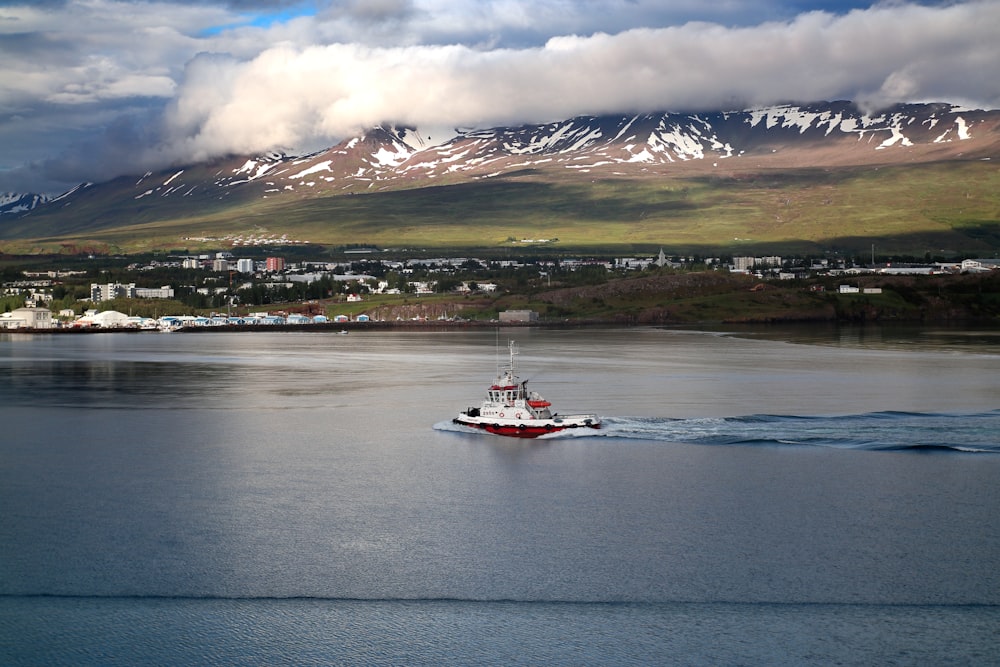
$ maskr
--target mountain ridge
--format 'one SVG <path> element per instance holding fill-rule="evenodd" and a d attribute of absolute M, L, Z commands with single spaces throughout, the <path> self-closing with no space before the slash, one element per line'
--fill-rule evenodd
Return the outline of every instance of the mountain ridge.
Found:
<path fill-rule="evenodd" d="M 897 105 L 875 113 L 865 112 L 853 103 L 844 101 L 801 105 L 787 104 L 738 111 L 582 116 L 555 122 L 459 131 L 442 143 L 426 139 L 418 128 L 384 125 L 309 155 L 291 156 L 280 153 L 232 157 L 79 187 L 56 198 L 1 199 L 0 238 L 30 238 L 111 228 L 126 221 L 134 224 L 223 210 L 265 200 L 290 201 L 483 181 L 494 178 L 531 175 L 568 182 L 598 179 L 727 176 L 784 170 L 911 164 L 957 160 L 993 160 L 1000 152 L 1000 111 L 969 109 L 946 103 Z"/>

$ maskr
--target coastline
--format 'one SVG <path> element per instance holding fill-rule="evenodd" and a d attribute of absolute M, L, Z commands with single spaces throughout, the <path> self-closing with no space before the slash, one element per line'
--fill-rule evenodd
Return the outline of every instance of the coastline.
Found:
<path fill-rule="evenodd" d="M 590 318 L 553 321 L 509 322 L 476 320 L 452 321 L 357 322 L 335 323 L 281 324 L 254 324 L 180 327 L 169 331 L 128 327 L 64 327 L 41 329 L 24 328 L 0 330 L 0 335 L 59 335 L 142 334 L 256 333 L 267 332 L 295 333 L 318 332 L 346 334 L 374 331 L 456 331 L 472 329 L 513 328 L 543 329 L 628 328 L 649 327 L 687 329 L 758 326 L 769 327 L 791 326 L 809 328 L 848 327 L 968 328 L 1000 331 L 995 319 L 954 318 L 938 319 L 856 319 L 778 318 L 643 322 L 627 321 L 623 318 Z"/>

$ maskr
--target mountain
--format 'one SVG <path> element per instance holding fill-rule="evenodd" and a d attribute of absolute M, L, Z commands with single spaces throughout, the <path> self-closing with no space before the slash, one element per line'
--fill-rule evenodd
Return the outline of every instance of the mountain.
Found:
<path fill-rule="evenodd" d="M 51 198 L 45 195 L 35 194 L 0 193 L 0 215 L 16 215 L 31 211 L 51 200 Z"/>
<path fill-rule="evenodd" d="M 847 101 L 806 106 L 787 105 L 746 111 L 703 114 L 660 113 L 629 116 L 582 116 L 559 122 L 459 132 L 445 143 L 422 146 L 418 129 L 381 127 L 316 154 L 293 158 L 271 155 L 248 159 L 220 176 L 213 184 L 226 188 L 254 183 L 267 196 L 307 191 L 329 194 L 414 187 L 492 177 L 528 169 L 560 169 L 569 174 L 636 175 L 663 173 L 687 173 L 821 167 L 994 157 L 1000 146 L 1000 111 L 975 111 L 944 104 L 900 105 L 876 114 L 866 114 Z M 142 194 L 168 196 L 184 186 L 166 183 Z M 182 172 L 173 179 L 186 182 Z"/>
<path fill-rule="evenodd" d="M 995 159 L 1000 153 L 1000 111 L 971 110 L 948 104 L 907 104 L 871 113 L 847 101 L 806 105 L 784 105 L 738 111 L 689 114 L 663 112 L 637 115 L 582 116 L 558 122 L 460 131 L 441 143 L 412 128 L 381 126 L 320 152 L 303 156 L 273 154 L 235 157 L 81 187 L 49 202 L 36 198 L 10 207 L 0 221 L 0 236 L 8 239 L 73 234 L 170 219 L 236 215 L 261 202 L 286 204 L 341 195 L 420 189 L 435 186 L 483 182 L 500 177 L 583 184 L 602 179 L 726 178 L 809 169 L 832 169 Z"/>

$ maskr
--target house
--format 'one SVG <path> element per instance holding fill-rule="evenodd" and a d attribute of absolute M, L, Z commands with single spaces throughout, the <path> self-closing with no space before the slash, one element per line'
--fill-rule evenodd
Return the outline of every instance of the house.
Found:
<path fill-rule="evenodd" d="M 49 329 L 53 327 L 51 310 L 44 308 L 29 308 L 25 307 L 16 309 L 10 312 L 0 314 L 0 329 L 18 329 L 22 328 L 37 329 Z"/>

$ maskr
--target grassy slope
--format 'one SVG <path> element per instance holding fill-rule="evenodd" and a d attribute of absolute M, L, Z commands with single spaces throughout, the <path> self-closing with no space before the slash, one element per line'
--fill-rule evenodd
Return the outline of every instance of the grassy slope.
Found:
<path fill-rule="evenodd" d="M 847 278 L 823 278 L 804 281 L 769 281 L 765 284 L 749 276 L 715 272 L 676 273 L 668 271 L 654 271 L 598 285 L 549 289 L 540 285 L 522 292 L 496 295 L 372 298 L 360 303 L 331 305 L 328 311 L 331 315 L 367 313 L 376 319 L 388 320 L 455 315 L 472 320 L 496 320 L 500 311 L 528 309 L 538 312 L 544 323 L 597 321 L 636 324 L 684 324 L 718 322 L 827 322 L 838 321 L 925 322 L 974 321 L 995 324 L 1000 316 L 1000 272 L 966 275 L 906 276 L 869 275 Z M 843 282 L 883 290 L 875 294 L 838 294 L 837 285 Z M 825 291 L 813 289 L 821 284 Z"/>
<path fill-rule="evenodd" d="M 266 231 L 320 244 L 373 243 L 384 247 L 495 248 L 507 245 L 507 239 L 559 239 L 558 247 L 626 252 L 664 247 L 672 252 L 783 253 L 829 251 L 864 254 L 874 242 L 882 253 L 912 254 L 995 253 L 1000 246 L 1000 169 L 989 161 L 975 161 L 892 167 L 761 172 L 734 176 L 687 178 L 664 176 L 635 179 L 572 180 L 560 174 L 533 172 L 472 183 L 368 194 L 307 199 L 282 197 L 230 203 L 221 200 L 185 216 L 155 220 L 155 209 L 143 210 L 140 223 L 117 228 L 79 229 L 30 242 L 5 242 L 8 252 L 57 247 L 61 243 L 105 245 L 122 252 L 200 247 L 185 237 Z"/>

